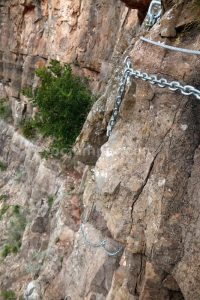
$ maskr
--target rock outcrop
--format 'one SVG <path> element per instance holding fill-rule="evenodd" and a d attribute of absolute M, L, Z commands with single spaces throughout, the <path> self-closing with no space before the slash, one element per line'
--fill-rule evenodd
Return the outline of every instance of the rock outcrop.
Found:
<path fill-rule="evenodd" d="M 122 0 L 126 5 L 128 7 L 132 9 L 137 9 L 138 11 L 138 17 L 140 24 L 143 22 L 148 10 L 148 8 L 151 2 L 151 0 Z"/>
<path fill-rule="evenodd" d="M 44 65 L 51 59 L 56 59 L 66 63 L 72 63 L 73 67 L 76 72 L 91 78 L 91 84 L 96 91 L 103 89 L 111 67 L 110 63 L 117 37 L 119 33 L 121 24 L 123 21 L 124 7 L 119 0 L 110 2 L 97 0 L 93 1 L 66 1 L 62 0 L 48 1 L 33 0 L 29 1 L 25 0 L 11 0 L 7 1 L 1 0 L 0 5 L 0 24 L 1 28 L 0 43 L 0 69 L 1 93 L 3 97 L 8 97 L 13 109 L 13 116 L 17 124 L 22 117 L 22 111 L 28 115 L 32 114 L 32 109 L 24 96 L 20 93 L 23 87 L 32 86 L 37 85 L 37 80 L 34 75 L 34 70 Z"/>
<path fill-rule="evenodd" d="M 74 148 L 74 160 L 71 164 L 52 160 L 46 161 L 39 154 L 43 148 L 42 144 L 35 145 L 21 136 L 15 127 L 0 121 L 0 179 L 1 231 L 0 246 L 3 250 L 10 233 L 10 219 L 17 204 L 22 209 L 26 222 L 21 241 L 20 252 L 8 254 L 0 263 L 0 290 L 13 290 L 18 297 L 23 296 L 27 300 L 59 300 L 63 299 L 80 300 L 200 300 L 199 245 L 200 241 L 199 226 L 200 205 L 199 201 L 200 143 L 200 105 L 197 99 L 138 79 L 130 79 L 117 122 L 110 137 L 106 138 L 106 128 L 112 112 L 125 57 L 129 55 L 135 69 L 199 88 L 200 61 L 198 56 L 169 51 L 140 41 L 140 35 L 179 47 L 199 49 L 199 4 L 195 1 L 179 1 L 176 6 L 172 1 L 163 1 L 166 11 L 159 23 L 149 30 L 138 23 L 137 11 L 129 9 L 119 1 L 42 1 L 4 1 L 1 6 L 1 45 L 2 65 L 1 69 L 2 85 L 1 95 L 6 94 L 13 104 L 13 114 L 19 102 L 19 108 L 26 100 L 20 95 L 21 87 L 27 84 L 37 84 L 32 69 L 54 57 L 64 62 L 73 62 L 75 71 L 91 75 L 94 79 L 93 88 L 102 93 L 89 114 Z M 121 248 L 117 255 L 109 256 L 108 251 L 113 253 Z M 80 223 L 85 221 L 83 233 Z M 92 247 L 104 240 L 99 247 Z M 13 65 L 17 73 L 12 71 Z M 139 1 L 143 4 L 149 1 Z"/>

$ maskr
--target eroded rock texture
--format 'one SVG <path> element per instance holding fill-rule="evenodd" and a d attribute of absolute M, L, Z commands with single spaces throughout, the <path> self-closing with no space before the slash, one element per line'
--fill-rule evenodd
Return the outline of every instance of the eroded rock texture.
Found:
<path fill-rule="evenodd" d="M 140 23 L 142 23 L 145 17 L 148 10 L 148 8 L 151 2 L 151 0 L 122 0 L 126 5 L 128 7 L 132 9 L 137 9 L 138 11 L 138 16 Z"/>
<path fill-rule="evenodd" d="M 0 173 L 1 195 L 10 194 L 7 203 L 11 206 L 17 204 L 24 207 L 27 220 L 19 253 L 9 255 L 0 263 L 0 290 L 11 289 L 28 300 L 36 299 L 53 300 L 69 299 L 76 300 L 200 300 L 199 214 L 200 118 L 200 103 L 192 96 L 186 96 L 174 91 L 154 86 L 138 79 L 130 81 L 122 104 L 118 121 L 109 139 L 106 138 L 106 127 L 113 108 L 124 59 L 128 55 L 132 58 L 134 68 L 172 80 L 200 88 L 200 61 L 198 56 L 168 51 L 143 42 L 138 38 L 142 35 L 180 47 L 199 49 L 198 19 L 200 8 L 195 1 L 180 1 L 175 6 L 173 1 L 166 1 L 166 12 L 161 21 L 149 31 L 138 25 L 137 11 L 128 9 L 119 1 L 83 1 L 23 2 L 18 3 L 5 1 L 1 7 L 2 33 L 1 40 L 3 62 L 2 73 L 3 85 L 1 90 L 18 99 L 23 80 L 32 80 L 28 69 L 44 63 L 51 57 L 58 58 L 64 62 L 76 60 L 80 63 L 79 72 L 89 72 L 102 87 L 102 94 L 92 109 L 74 148 L 75 158 L 82 162 L 73 165 L 43 160 L 39 154 L 42 149 L 23 138 L 15 128 L 1 121 L 0 150 L 1 160 L 9 166 Z M 106 249 L 112 251 L 124 247 L 118 256 L 109 256 L 102 247 L 89 247 L 81 231 L 81 213 L 88 218 L 84 227 L 86 236 L 94 244 L 106 238 Z M 2 233 L 0 244 L 1 250 L 8 235 L 9 208 L 0 222 Z M 12 72 L 7 63 L 11 66 L 24 65 L 24 69 L 18 74 Z M 162 39 L 160 35 L 171 37 L 173 32 L 173 39 Z"/>
<path fill-rule="evenodd" d="M 91 78 L 91 84 L 97 92 L 103 83 L 109 75 L 110 65 L 110 61 L 123 18 L 124 7 L 119 0 L 110 2 L 97 0 L 85 1 L 78 0 L 72 1 L 57 0 L 53 1 L 28 0 L 12 0 L 6 1 L 2 0 L 0 4 L 1 13 L 0 20 L 1 25 L 0 46 L 0 69 L 1 93 L 3 97 L 8 97 L 13 109 L 13 115 L 16 124 L 20 121 L 23 112 L 29 115 L 32 114 L 32 109 L 20 92 L 23 87 L 30 86 L 37 84 L 37 80 L 34 75 L 35 68 L 43 66 L 51 59 L 57 59 L 63 62 L 72 63 L 75 71 Z M 24 111 L 25 103 L 27 106 Z"/>

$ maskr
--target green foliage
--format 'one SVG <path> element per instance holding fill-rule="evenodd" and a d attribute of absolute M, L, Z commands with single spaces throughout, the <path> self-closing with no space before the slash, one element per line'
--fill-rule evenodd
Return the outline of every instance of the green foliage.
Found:
<path fill-rule="evenodd" d="M 21 245 L 21 241 L 26 225 L 26 218 L 24 212 L 20 206 L 18 205 L 9 206 L 5 204 L 1 210 L 3 210 L 3 212 L 2 217 L 9 208 L 12 208 L 10 220 L 8 228 L 8 234 L 6 243 L 3 245 L 3 249 L 1 253 L 1 255 L 3 258 L 7 257 L 10 253 L 16 254 L 20 249 Z M 1 212 L 0 215 L 1 217 Z"/>
<path fill-rule="evenodd" d="M 22 94 L 29 98 L 33 98 L 33 93 L 31 88 L 30 87 L 26 87 L 22 89 Z"/>
<path fill-rule="evenodd" d="M 17 298 L 15 292 L 11 290 L 5 290 L 3 291 L 2 292 L 1 290 L 0 295 L 3 299 L 4 300 L 16 300 Z"/>
<path fill-rule="evenodd" d="M 13 214 L 18 215 L 20 214 L 20 206 L 19 205 L 15 205 L 11 208 L 13 209 Z"/>
<path fill-rule="evenodd" d="M 16 240 L 11 243 L 5 244 L 4 243 L 3 249 L 1 254 L 3 258 L 7 257 L 8 255 L 12 253 L 15 254 L 18 252 L 19 252 L 19 250 L 21 246 L 21 242 L 20 241 L 16 241 Z"/>
<path fill-rule="evenodd" d="M 0 118 L 8 120 L 12 119 L 12 113 L 11 108 L 7 100 L 3 98 L 1 99 L 0 100 Z"/>
<path fill-rule="evenodd" d="M 36 72 L 37 75 L 40 79 L 40 84 L 35 91 L 32 100 L 33 105 L 37 106 L 39 110 L 34 120 L 31 120 L 32 127 L 35 128 L 46 137 L 52 137 L 53 141 L 50 148 L 69 151 L 79 134 L 84 122 L 93 102 L 93 97 L 88 85 L 87 80 L 73 74 L 70 66 L 66 65 L 62 66 L 58 61 L 53 60 L 48 67 L 39 68 Z M 30 92 L 24 94 L 30 97 Z"/>
<path fill-rule="evenodd" d="M 9 198 L 9 195 L 5 194 L 1 194 L 3 195 L 0 195 L 0 201 L 6 202 Z"/>
<path fill-rule="evenodd" d="M 5 171 L 7 169 L 7 165 L 2 161 L 0 161 L 0 171 Z"/>
<path fill-rule="evenodd" d="M 54 197 L 53 196 L 49 196 L 48 199 L 48 203 L 50 208 L 52 206 L 54 201 Z"/>
<path fill-rule="evenodd" d="M 41 158 L 48 159 L 50 155 L 50 150 L 44 150 L 40 152 L 39 151 Z"/>
<path fill-rule="evenodd" d="M 23 120 L 20 125 L 22 129 L 22 133 L 26 138 L 31 139 L 35 138 L 37 132 L 35 127 L 34 120 L 30 118 Z"/>
<path fill-rule="evenodd" d="M 3 205 L 3 206 L 0 210 L 0 221 L 2 218 L 9 208 L 9 205 Z"/>

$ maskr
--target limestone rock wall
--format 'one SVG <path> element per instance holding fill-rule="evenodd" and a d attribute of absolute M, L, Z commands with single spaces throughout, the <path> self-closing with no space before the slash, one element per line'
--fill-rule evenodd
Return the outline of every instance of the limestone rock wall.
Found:
<path fill-rule="evenodd" d="M 1 97 L 7 97 L 12 104 L 13 114 L 16 124 L 21 118 L 23 113 L 32 114 L 31 108 L 21 93 L 22 88 L 28 86 L 33 86 L 38 82 L 33 73 L 35 69 L 44 65 L 51 59 L 56 59 L 66 63 L 71 63 L 76 72 L 91 78 L 91 85 L 96 92 L 105 87 L 105 81 L 108 77 L 110 72 L 111 66 L 110 62 L 118 35 L 123 22 L 124 5 L 119 0 L 110 2 L 97 0 L 93 1 L 83 0 L 67 1 L 57 0 L 53 1 L 43 0 L 12 0 L 6 1 L 2 0 L 0 4 L 0 76 L 1 84 L 0 89 Z M 26 112 L 24 112 L 25 104 L 27 104 Z"/>

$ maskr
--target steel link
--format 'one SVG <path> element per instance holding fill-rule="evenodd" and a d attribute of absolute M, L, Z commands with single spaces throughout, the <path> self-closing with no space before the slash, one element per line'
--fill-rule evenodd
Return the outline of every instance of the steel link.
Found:
<path fill-rule="evenodd" d="M 81 231 L 84 241 L 85 244 L 90 247 L 95 248 L 100 248 L 102 247 L 106 253 L 110 256 L 117 256 L 123 249 L 123 247 L 118 247 L 120 248 L 113 252 L 112 252 L 106 249 L 106 245 L 107 241 L 106 240 L 102 240 L 102 241 L 98 243 L 94 243 L 89 240 L 85 232 L 84 227 L 85 224 L 81 223 L 80 227 Z"/>
<path fill-rule="evenodd" d="M 110 135 L 117 121 L 117 119 L 120 109 L 121 104 L 124 97 L 127 83 L 127 80 L 131 77 L 132 69 L 131 61 L 129 57 L 126 57 L 124 61 L 125 66 L 122 78 L 120 82 L 120 83 L 117 95 L 116 100 L 114 107 L 113 113 L 108 125 L 107 130 L 107 136 L 111 136 Z"/>
<path fill-rule="evenodd" d="M 96 248 L 102 247 L 102 246 L 106 244 L 106 240 L 102 240 L 101 242 L 97 243 L 90 242 L 85 233 L 84 229 L 84 225 L 82 224 L 81 223 L 80 228 L 82 233 L 83 239 L 84 237 L 84 242 L 91 247 Z"/>
<path fill-rule="evenodd" d="M 147 14 L 146 26 L 150 28 L 151 27 L 159 21 L 161 17 L 162 13 L 162 7 L 161 0 L 152 0 L 152 1 L 149 7 Z"/>
<path fill-rule="evenodd" d="M 197 89 L 192 86 L 188 85 L 183 86 L 180 82 L 176 81 L 169 82 L 167 79 L 163 78 L 157 79 L 159 78 L 155 75 L 149 75 L 146 73 L 139 70 L 134 70 L 131 66 L 131 62 L 129 57 L 128 56 L 125 60 L 125 67 L 122 79 L 122 83 L 120 83 L 120 88 L 119 86 L 118 92 L 115 103 L 113 113 L 107 128 L 107 136 L 109 137 L 117 121 L 117 118 L 120 111 L 120 107 L 125 94 L 127 82 L 129 78 L 137 78 L 141 79 L 145 81 L 149 81 L 151 85 L 157 85 L 162 88 L 169 88 L 169 90 L 173 91 L 177 91 L 181 92 L 181 94 L 188 96 L 192 95 L 195 96 L 199 101 L 200 99 L 200 90 Z"/>
<path fill-rule="evenodd" d="M 160 79 L 159 82 L 161 83 L 158 83 L 158 86 L 162 88 L 166 87 L 167 81 L 167 80 L 163 78 L 164 79 Z"/>

